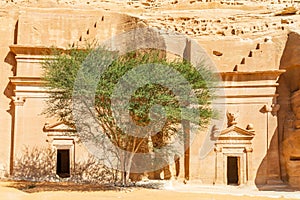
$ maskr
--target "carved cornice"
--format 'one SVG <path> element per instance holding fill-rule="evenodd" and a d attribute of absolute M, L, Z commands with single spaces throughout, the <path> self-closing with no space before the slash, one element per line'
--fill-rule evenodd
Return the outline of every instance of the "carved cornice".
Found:
<path fill-rule="evenodd" d="M 53 51 L 54 48 L 43 46 L 32 46 L 16 45 L 13 45 L 9 46 L 10 50 L 16 55 L 50 55 Z M 63 51 L 63 49 L 62 48 L 58 48 L 58 49 Z"/>
<path fill-rule="evenodd" d="M 255 135 L 253 130 L 246 130 L 236 126 L 232 126 L 223 130 L 218 137 L 218 140 L 251 140 L 254 136 Z"/>
<path fill-rule="evenodd" d="M 229 99 L 231 98 L 238 99 L 270 98 L 275 98 L 279 95 L 276 92 L 276 88 L 278 85 L 277 80 L 280 75 L 286 71 L 284 70 L 269 70 L 265 71 L 239 71 L 219 72 L 221 79 L 222 77 L 222 83 L 216 87 L 224 90 L 223 94 L 221 93 L 216 96 L 219 98 L 225 98 Z"/>
<path fill-rule="evenodd" d="M 45 81 L 41 80 L 43 79 L 39 77 L 9 77 L 10 82 L 15 86 L 43 86 L 44 83 L 45 85 Z"/>
<path fill-rule="evenodd" d="M 12 52 L 16 55 L 18 56 L 21 55 L 25 55 L 34 57 L 35 56 L 43 56 L 50 55 L 52 54 L 54 50 L 56 50 L 67 53 L 68 52 L 70 51 L 65 48 L 59 47 L 35 46 L 17 45 L 11 45 L 9 47 L 11 51 Z M 78 50 L 86 50 L 83 48 L 78 48 Z"/>
<path fill-rule="evenodd" d="M 266 71 L 237 71 L 221 72 L 219 73 L 223 80 L 224 81 L 236 81 L 240 79 L 239 77 L 246 77 L 250 78 L 255 76 L 256 78 L 256 80 L 265 80 L 265 76 L 267 76 L 276 80 L 277 77 L 286 71 L 287 70 L 268 70 Z"/>
<path fill-rule="evenodd" d="M 76 132 L 76 129 L 63 122 L 58 122 L 53 124 L 45 123 L 45 124 L 43 128 L 43 131 L 46 132 L 54 132 L 59 133 L 74 132 L 72 133 Z"/>
<path fill-rule="evenodd" d="M 10 81 L 10 82 L 14 87 L 14 92 L 16 97 L 22 96 L 26 96 L 28 98 L 46 98 L 51 91 L 46 87 L 45 86 L 45 81 L 38 77 L 9 77 Z"/>

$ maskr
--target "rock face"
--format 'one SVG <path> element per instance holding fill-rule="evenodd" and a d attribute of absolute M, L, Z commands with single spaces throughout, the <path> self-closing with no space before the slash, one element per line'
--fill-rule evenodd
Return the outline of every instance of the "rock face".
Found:
<path fill-rule="evenodd" d="M 296 129 L 300 129 L 300 99 L 299 94 L 300 96 L 300 90 L 298 90 L 292 94 L 291 99 L 291 104 L 292 110 L 295 116 L 294 124 L 294 128 Z"/>
<path fill-rule="evenodd" d="M 280 114 L 282 116 L 284 111 L 286 114 L 284 120 L 280 122 L 281 126 L 283 121 L 287 123 L 283 125 L 285 129 L 280 133 L 281 137 L 280 136 L 281 142 L 281 148 L 282 157 L 281 162 L 283 173 L 283 179 L 289 182 L 289 184 L 295 187 L 298 187 L 300 180 L 300 175 L 298 171 L 299 167 L 299 139 L 299 127 L 300 129 L 299 122 L 299 100 L 300 102 L 299 94 L 299 90 L 294 92 L 290 92 L 291 95 L 289 101 L 285 102 L 291 104 L 291 110 L 282 110 Z M 299 72 L 293 71 L 293 75 L 299 76 Z M 285 93 L 282 94 L 285 95 Z"/>
<path fill-rule="evenodd" d="M 300 54 L 300 46 L 299 48 L 300 42 L 300 37 L 299 33 L 295 32 L 292 32 L 288 34 L 288 40 L 285 47 L 284 53 L 283 53 L 280 65 L 281 70 L 282 69 L 286 69 L 295 65 L 299 65 L 300 63 L 300 59 L 298 55 Z"/>
<path fill-rule="evenodd" d="M 292 32 L 288 34 L 288 38 L 280 64 L 280 68 L 287 70 L 280 78 L 278 82 L 279 83 L 278 92 L 279 93 L 278 102 L 280 104 L 281 108 L 278 114 L 278 122 L 279 138 L 281 162 L 281 171 L 282 179 L 289 182 L 293 186 L 298 187 L 299 183 L 299 174 L 295 171 L 299 168 L 298 161 L 298 156 L 299 154 L 298 149 L 299 115 L 299 82 L 300 77 L 299 64 L 299 50 L 298 45 L 300 40 L 298 32 Z"/>
<path fill-rule="evenodd" d="M 68 150 L 70 177 L 76 167 L 76 162 L 85 159 L 87 153 L 83 145 L 77 141 L 75 136 L 63 134 L 75 131 L 66 125 L 58 122 L 54 119 L 41 115 L 48 95 L 47 89 L 43 87 L 41 63 L 53 45 L 65 49 L 68 45 L 82 47 L 87 43 L 95 41 L 102 42 L 118 34 L 141 27 L 150 27 L 165 33 L 157 43 L 174 49 L 178 48 L 179 55 L 174 55 L 192 60 L 200 56 L 192 51 L 195 47 L 191 40 L 178 40 L 180 44 L 170 45 L 170 35 L 180 38 L 180 34 L 187 36 L 201 46 L 215 65 L 222 82 L 220 87 L 224 93 L 218 95 L 218 99 L 226 99 L 222 102 L 224 113 L 219 124 L 212 122 L 212 127 L 196 135 L 191 146 L 182 157 L 176 156 L 175 163 L 149 175 L 160 179 L 162 170 L 164 178 L 169 179 L 173 175 L 180 179 L 198 180 L 205 184 L 256 184 L 257 188 L 262 185 L 278 183 L 282 180 L 296 187 L 300 184 L 299 163 L 300 157 L 299 122 L 300 56 L 299 15 L 290 9 L 284 9 L 285 13 L 294 14 L 287 16 L 275 16 L 285 6 L 274 1 L 258 3 L 243 1 L 234 2 L 220 1 L 207 2 L 196 0 L 97 1 L 60 1 L 32 1 L 13 0 L 0 2 L 4 9 L 0 9 L 0 18 L 1 24 L 0 67 L 0 115 L 1 119 L 0 134 L 1 138 L 0 145 L 0 172 L 1 176 L 13 174 L 15 162 L 22 158 L 24 145 L 31 147 L 49 147 L 55 150 L 55 157 L 65 155 L 64 150 Z M 213 144 L 213 148 L 202 149 L 208 144 Z M 145 174 L 131 174 L 140 177 Z"/>

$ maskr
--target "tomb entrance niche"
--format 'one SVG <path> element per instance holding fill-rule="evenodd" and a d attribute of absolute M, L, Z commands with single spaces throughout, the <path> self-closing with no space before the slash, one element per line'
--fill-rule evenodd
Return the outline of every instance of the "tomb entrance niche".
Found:
<path fill-rule="evenodd" d="M 72 128 L 62 122 L 52 124 L 46 123 L 43 129 L 43 130 L 47 135 L 47 142 L 50 144 L 51 148 L 55 150 L 56 154 L 56 160 L 52 160 L 55 162 L 56 169 L 55 167 L 55 172 L 59 177 L 63 178 L 67 178 L 71 177 L 74 172 L 75 168 L 75 141 L 78 141 L 76 135 L 76 131 Z"/>
<path fill-rule="evenodd" d="M 216 158 L 215 167 L 215 175 L 214 184 L 231 185 L 251 184 L 254 181 L 252 173 L 252 142 L 251 142 L 254 136 L 254 132 L 252 129 L 250 130 L 243 129 L 234 125 L 233 125 L 220 132 L 218 136 L 215 145 L 215 154 Z"/>
<path fill-rule="evenodd" d="M 239 173 L 239 169 L 240 161 L 239 157 L 235 156 L 228 156 L 227 159 L 227 184 L 230 185 L 239 185 L 239 179 L 240 181 Z"/>
<path fill-rule="evenodd" d="M 70 150 L 68 149 L 58 149 L 57 152 L 57 159 L 56 170 L 56 174 L 62 178 L 66 178 L 70 177 Z"/>

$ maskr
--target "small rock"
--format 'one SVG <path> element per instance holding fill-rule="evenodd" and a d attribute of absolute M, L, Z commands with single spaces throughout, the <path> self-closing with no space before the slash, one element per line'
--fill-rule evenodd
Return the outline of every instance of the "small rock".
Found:
<path fill-rule="evenodd" d="M 225 36 L 225 35 L 224 31 L 220 31 L 220 30 L 215 33 L 219 35 Z"/>
<path fill-rule="evenodd" d="M 289 24 L 289 21 L 286 19 L 281 19 L 281 24 Z"/>
<path fill-rule="evenodd" d="M 214 49 L 213 54 L 216 56 L 222 56 L 224 54 L 222 52 L 216 51 Z"/>
<path fill-rule="evenodd" d="M 275 16 L 279 16 L 290 15 L 295 15 L 297 12 L 298 11 L 295 7 L 291 6 L 292 7 L 287 7 L 282 10 L 282 11 L 275 13 Z"/>

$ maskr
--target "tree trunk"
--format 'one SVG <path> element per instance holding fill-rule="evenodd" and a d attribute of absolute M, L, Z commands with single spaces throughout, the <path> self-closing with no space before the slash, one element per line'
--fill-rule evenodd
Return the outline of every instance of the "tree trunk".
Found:
<path fill-rule="evenodd" d="M 123 173 L 122 171 L 122 186 L 128 186 L 129 183 L 130 171 L 131 168 L 134 155 L 134 153 L 130 153 L 124 152 L 122 154 L 122 161 L 121 161 Z"/>
<path fill-rule="evenodd" d="M 134 155 L 134 153 L 129 153 L 128 158 L 126 160 L 126 166 L 125 170 L 126 174 L 125 179 L 126 177 L 125 181 L 126 179 L 126 184 L 130 183 L 129 182 L 131 168 Z"/>

